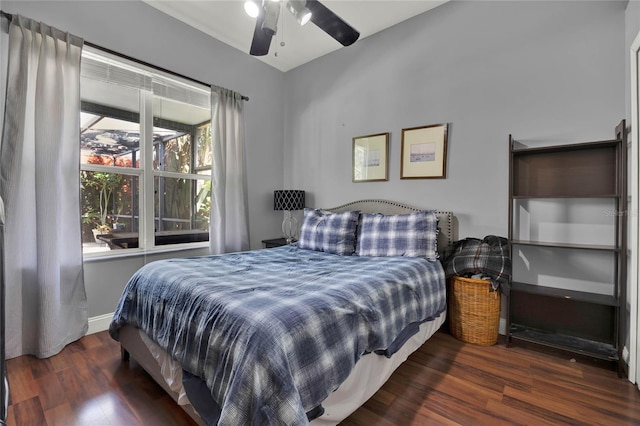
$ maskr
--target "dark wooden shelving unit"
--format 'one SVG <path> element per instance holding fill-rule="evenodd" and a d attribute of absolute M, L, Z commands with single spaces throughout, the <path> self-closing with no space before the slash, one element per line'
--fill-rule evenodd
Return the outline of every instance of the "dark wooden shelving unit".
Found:
<path fill-rule="evenodd" d="M 617 298 L 611 295 L 606 295 L 602 294 L 571 290 L 560 288 L 527 284 L 513 281 L 510 288 L 514 291 L 551 297 L 562 299 L 567 299 L 584 302 L 612 306 L 618 306 Z"/>
<path fill-rule="evenodd" d="M 517 281 L 518 271 L 514 262 L 513 280 L 507 293 L 507 346 L 522 341 L 615 363 L 619 375 L 625 373 L 621 353 L 624 332 L 623 312 L 626 292 L 626 216 L 620 213 L 626 211 L 627 193 L 626 183 L 627 145 L 624 119 L 615 129 L 616 139 L 539 147 L 524 147 L 509 135 L 509 238 L 512 256 L 525 248 L 550 250 L 559 253 L 570 250 L 578 257 L 589 251 L 594 256 L 610 256 L 603 259 L 612 259 L 612 278 L 610 294 L 592 293 L 578 275 L 570 278 L 575 287 L 567 290 L 560 279 L 544 285 Z M 522 239 L 515 229 L 514 220 L 517 204 L 531 200 L 547 199 L 552 203 L 566 203 L 574 199 L 586 200 L 610 198 L 615 214 L 611 219 L 613 244 L 586 243 L 569 241 L 539 241 L 526 236 Z M 532 272 L 545 267 L 532 261 L 528 266 Z"/>
<path fill-rule="evenodd" d="M 579 198 L 586 198 L 590 199 L 601 198 L 617 198 L 616 194 L 606 194 L 602 195 L 582 196 L 571 195 L 549 196 L 528 196 L 514 195 L 512 199 L 556 199 Z"/>
<path fill-rule="evenodd" d="M 585 356 L 615 362 L 617 362 L 619 358 L 616 347 L 613 344 L 600 342 L 590 339 L 585 339 L 569 335 L 565 335 L 527 327 L 516 324 L 512 324 L 512 333 L 516 336 L 518 340 L 541 345 L 556 349 L 564 350 Z"/>
<path fill-rule="evenodd" d="M 565 248 L 570 249 L 598 250 L 605 251 L 613 251 L 618 252 L 620 251 L 620 247 L 608 245 L 582 244 L 567 243 L 547 242 L 543 242 L 528 240 L 512 240 L 511 243 L 515 245 L 525 245 L 545 247 Z"/>

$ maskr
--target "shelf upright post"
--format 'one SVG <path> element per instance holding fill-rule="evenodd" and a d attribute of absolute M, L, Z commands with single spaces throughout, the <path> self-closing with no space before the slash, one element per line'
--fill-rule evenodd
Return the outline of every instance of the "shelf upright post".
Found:
<path fill-rule="evenodd" d="M 512 135 L 509 133 L 509 150 L 508 154 L 509 162 L 509 176 L 508 189 L 509 193 L 508 200 L 509 205 L 508 212 L 508 230 L 507 235 L 509 247 L 509 252 L 512 259 L 513 259 L 513 247 L 512 243 L 513 237 L 513 211 L 514 207 L 513 192 L 513 149 L 514 141 Z M 511 274 L 506 291 L 506 318 L 505 341 L 506 348 L 511 345 L 511 334 L 510 330 L 511 326 L 511 299 L 510 295 L 513 278 L 513 274 Z"/>

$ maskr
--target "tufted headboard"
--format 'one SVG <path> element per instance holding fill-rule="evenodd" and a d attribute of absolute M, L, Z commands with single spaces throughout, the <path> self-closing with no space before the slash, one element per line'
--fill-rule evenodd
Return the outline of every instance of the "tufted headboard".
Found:
<path fill-rule="evenodd" d="M 336 207 L 332 208 L 322 209 L 323 210 L 334 212 L 341 212 L 353 210 L 358 210 L 364 213 L 381 213 L 387 215 L 409 213 L 426 209 L 409 206 L 395 202 L 384 200 L 359 200 Z M 436 211 L 438 219 L 439 234 L 438 235 L 438 251 L 442 259 L 444 253 L 454 241 L 455 235 L 453 216 L 453 212 L 441 211 Z"/>

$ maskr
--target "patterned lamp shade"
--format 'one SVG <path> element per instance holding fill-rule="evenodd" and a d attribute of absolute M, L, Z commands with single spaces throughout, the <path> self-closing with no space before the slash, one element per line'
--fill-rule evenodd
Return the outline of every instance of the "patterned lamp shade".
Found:
<path fill-rule="evenodd" d="M 305 206 L 305 191 L 301 190 L 274 190 L 274 210 L 283 210 L 287 211 L 302 210 Z"/>

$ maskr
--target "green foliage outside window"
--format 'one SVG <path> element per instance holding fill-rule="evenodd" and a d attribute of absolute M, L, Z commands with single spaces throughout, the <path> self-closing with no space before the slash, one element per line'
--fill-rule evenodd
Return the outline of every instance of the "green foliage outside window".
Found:
<path fill-rule="evenodd" d="M 196 207 L 197 208 L 196 221 L 198 222 L 199 228 L 204 229 L 205 225 L 208 228 L 210 218 L 211 202 L 211 181 L 204 181 L 202 185 L 197 194 Z"/>
<path fill-rule="evenodd" d="M 196 170 L 206 169 L 206 168 L 210 169 L 212 165 L 212 150 L 211 127 L 211 123 L 209 122 L 196 128 L 196 165 L 195 163 Z"/>
<path fill-rule="evenodd" d="M 114 193 L 121 192 L 123 185 L 123 176 L 119 174 L 101 172 L 81 171 L 82 214 L 83 222 L 95 225 L 94 227 L 104 231 L 110 228 L 107 222 L 109 215 L 114 213 L 114 208 L 118 208 L 114 205 Z"/>

